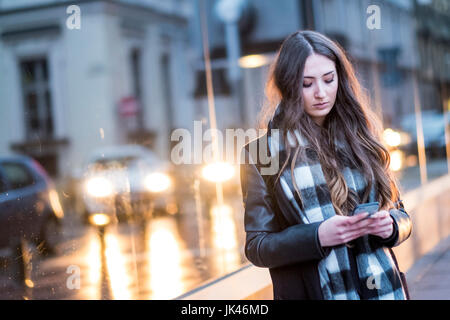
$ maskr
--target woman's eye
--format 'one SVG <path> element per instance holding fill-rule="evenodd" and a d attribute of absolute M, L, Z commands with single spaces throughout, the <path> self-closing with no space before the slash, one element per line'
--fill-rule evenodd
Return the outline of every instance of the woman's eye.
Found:
<path fill-rule="evenodd" d="M 312 86 L 312 83 L 303 83 L 303 87 L 306 88 L 308 88 Z M 326 83 L 329 84 L 333 82 L 334 81 L 334 77 L 328 80 L 325 80 Z"/>

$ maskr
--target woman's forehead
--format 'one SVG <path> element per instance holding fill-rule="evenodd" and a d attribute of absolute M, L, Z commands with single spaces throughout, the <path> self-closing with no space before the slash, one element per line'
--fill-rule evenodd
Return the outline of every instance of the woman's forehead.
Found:
<path fill-rule="evenodd" d="M 330 59 L 322 55 L 314 54 L 309 56 L 306 60 L 304 70 L 304 77 L 312 77 L 316 78 L 321 77 L 335 70 L 335 62 Z"/>

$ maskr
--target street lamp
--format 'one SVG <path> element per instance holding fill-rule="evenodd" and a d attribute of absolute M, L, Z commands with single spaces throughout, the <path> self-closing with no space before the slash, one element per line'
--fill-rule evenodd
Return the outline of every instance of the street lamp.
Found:
<path fill-rule="evenodd" d="M 238 62 L 240 55 L 240 40 L 238 23 L 243 11 L 246 1 L 244 0 L 221 0 L 216 3 L 215 10 L 216 14 L 225 25 L 225 29 L 227 53 L 227 57 L 229 66 L 228 73 L 231 82 L 237 81 L 240 77 L 240 70 Z"/>
<path fill-rule="evenodd" d="M 247 69 L 258 68 L 268 64 L 271 62 L 271 58 L 267 55 L 263 54 L 254 54 L 245 56 L 239 58 L 239 66 L 242 68 Z"/>
<path fill-rule="evenodd" d="M 225 33 L 227 53 L 228 69 L 228 78 L 231 84 L 233 95 L 237 98 L 241 115 L 241 120 L 245 125 L 245 114 L 243 104 L 243 93 L 241 72 L 239 64 L 240 54 L 241 54 L 239 28 L 238 23 L 247 4 L 247 0 L 221 0 L 216 3 L 215 11 L 220 20 L 225 24 Z"/>

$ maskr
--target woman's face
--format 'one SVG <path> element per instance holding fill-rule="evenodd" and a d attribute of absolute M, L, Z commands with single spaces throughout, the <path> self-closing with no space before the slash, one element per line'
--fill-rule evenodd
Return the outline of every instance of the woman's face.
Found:
<path fill-rule="evenodd" d="M 338 86 L 338 77 L 334 62 L 325 56 L 316 54 L 312 54 L 307 58 L 304 69 L 304 76 L 302 92 L 305 111 L 317 124 L 321 126 L 326 116 L 332 109 L 335 103 Z"/>

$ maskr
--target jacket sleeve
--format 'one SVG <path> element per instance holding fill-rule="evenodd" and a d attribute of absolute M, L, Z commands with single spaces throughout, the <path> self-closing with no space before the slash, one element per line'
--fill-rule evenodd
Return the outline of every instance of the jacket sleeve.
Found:
<path fill-rule="evenodd" d="M 390 237 L 386 239 L 376 236 L 371 236 L 376 245 L 383 246 L 391 248 L 399 245 L 409 238 L 412 231 L 412 223 L 410 217 L 404 208 L 402 201 L 403 200 L 399 200 L 396 205 L 396 207 L 389 210 L 391 216 L 394 222 L 394 229 L 393 233 Z"/>
<path fill-rule="evenodd" d="M 321 222 L 309 224 L 298 224 L 282 229 L 274 209 L 275 204 L 272 195 L 268 192 L 266 184 L 255 165 L 247 162 L 241 165 L 241 184 L 245 214 L 244 220 L 246 235 L 245 253 L 248 260 L 258 267 L 265 267 L 272 268 L 306 261 L 316 259 L 320 259 L 324 257 L 325 253 L 319 242 L 318 235 L 318 228 Z"/>

